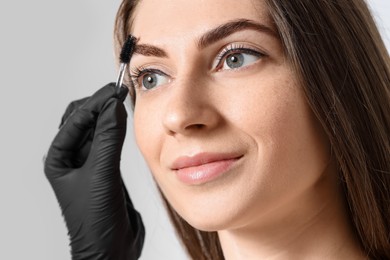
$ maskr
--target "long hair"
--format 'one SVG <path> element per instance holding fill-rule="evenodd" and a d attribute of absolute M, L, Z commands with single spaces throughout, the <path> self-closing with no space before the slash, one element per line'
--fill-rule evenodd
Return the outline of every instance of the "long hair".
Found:
<path fill-rule="evenodd" d="M 307 97 L 308 103 L 327 134 L 338 169 L 339 177 L 342 181 L 344 195 L 347 202 L 349 215 L 357 237 L 367 256 L 373 259 L 390 259 L 390 64 L 389 55 L 379 33 L 369 9 L 364 0 L 303 0 L 297 1 L 267 0 L 268 10 L 278 32 L 287 58 L 294 70 Z M 181 241 L 193 259 L 224 259 L 217 233 L 200 231 L 189 225 L 172 207 L 161 193 L 172 222 Z M 123 0 L 118 12 L 115 27 L 115 40 L 117 52 L 127 36 L 131 32 L 132 14 L 137 1 Z M 133 102 L 135 102 L 134 90 L 132 92 Z"/>

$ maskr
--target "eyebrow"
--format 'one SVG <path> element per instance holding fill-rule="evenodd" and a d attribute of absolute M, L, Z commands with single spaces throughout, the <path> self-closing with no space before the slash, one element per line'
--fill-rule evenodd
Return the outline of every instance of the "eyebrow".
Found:
<path fill-rule="evenodd" d="M 226 23 L 219 26 L 207 32 L 203 35 L 197 40 L 197 45 L 198 49 L 203 49 L 210 45 L 239 31 L 246 30 L 255 30 L 260 32 L 265 33 L 276 38 L 278 38 L 277 34 L 274 30 L 267 26 L 263 24 L 249 20 L 245 19 L 238 19 Z M 148 44 L 137 44 L 135 47 L 134 54 L 138 54 L 146 56 L 154 56 L 163 58 L 168 57 L 167 53 L 162 49 L 158 47 Z"/>
<path fill-rule="evenodd" d="M 159 48 L 152 45 L 146 44 L 136 44 L 133 55 L 134 54 L 140 54 L 146 56 L 166 57 L 168 56 L 166 52 L 162 49 Z"/>
<path fill-rule="evenodd" d="M 204 48 L 220 40 L 227 37 L 236 32 L 249 29 L 258 31 L 264 33 L 268 34 L 276 38 L 278 38 L 276 33 L 269 27 L 263 24 L 249 20 L 245 19 L 237 19 L 239 20 L 234 20 L 227 23 L 221 25 L 209 31 L 202 36 L 199 40 L 197 45 L 199 49 Z"/>

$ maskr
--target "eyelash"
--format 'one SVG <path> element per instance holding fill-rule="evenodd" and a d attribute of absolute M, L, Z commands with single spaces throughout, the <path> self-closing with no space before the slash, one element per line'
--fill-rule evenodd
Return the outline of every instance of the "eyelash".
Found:
<path fill-rule="evenodd" d="M 130 77 L 133 84 L 136 88 L 139 87 L 139 79 L 146 74 L 151 73 L 159 74 L 160 75 L 164 76 L 168 76 L 168 75 L 160 70 L 156 69 L 148 68 L 141 66 L 139 67 L 135 67 L 131 69 L 130 70 Z"/>
<path fill-rule="evenodd" d="M 221 65 L 221 62 L 229 55 L 236 53 L 241 53 L 250 54 L 256 56 L 260 58 L 265 56 L 265 54 L 259 51 L 256 51 L 250 48 L 248 48 L 243 45 L 236 45 L 232 44 L 234 45 L 229 45 L 225 47 L 222 51 L 220 51 L 216 58 L 217 62 L 216 63 L 216 71 L 218 71 L 218 67 L 222 66 Z"/>
<path fill-rule="evenodd" d="M 221 66 L 222 61 L 229 55 L 235 53 L 241 53 L 250 54 L 256 56 L 260 58 L 266 56 L 264 53 L 248 48 L 243 45 L 236 45 L 232 44 L 234 45 L 229 45 L 227 46 L 219 52 L 216 58 L 216 63 L 215 70 L 218 71 L 221 69 L 217 69 Z M 139 83 L 140 78 L 146 74 L 151 73 L 160 74 L 158 75 L 164 76 L 168 76 L 168 75 L 160 70 L 141 66 L 139 67 L 135 67 L 131 69 L 130 70 L 130 74 L 131 80 L 136 88 L 140 88 Z"/>

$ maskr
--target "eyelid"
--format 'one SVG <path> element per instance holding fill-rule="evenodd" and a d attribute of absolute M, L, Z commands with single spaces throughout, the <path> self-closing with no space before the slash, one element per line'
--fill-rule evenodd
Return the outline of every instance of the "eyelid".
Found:
<path fill-rule="evenodd" d="M 166 76 L 171 76 L 169 75 L 170 73 L 169 72 L 165 72 L 167 69 L 158 65 L 153 64 L 149 64 L 147 65 L 135 66 L 129 67 L 129 72 L 132 79 L 137 78 L 138 78 L 144 74 L 149 73 L 154 73 Z"/>
<path fill-rule="evenodd" d="M 136 67 L 130 68 L 130 75 L 136 77 L 138 77 L 146 73 L 154 73 L 162 75 L 164 75 L 168 76 L 168 74 L 159 69 L 153 67 L 145 66 L 139 66 L 141 67 Z"/>
<path fill-rule="evenodd" d="M 139 81 L 145 74 L 151 73 L 152 74 L 157 74 L 161 76 L 168 77 L 170 77 L 171 76 L 164 72 L 160 69 L 155 68 L 150 65 L 146 65 L 148 66 L 140 66 L 138 67 L 136 66 L 129 68 L 130 72 L 130 78 L 135 88 L 142 88 L 142 83 L 140 86 Z"/>
<path fill-rule="evenodd" d="M 213 70 L 219 67 L 226 56 L 233 53 L 243 52 L 247 54 L 251 54 L 260 57 L 266 56 L 265 52 L 254 47 L 250 47 L 240 43 L 241 44 L 230 44 L 224 47 L 218 54 L 212 65 Z"/>

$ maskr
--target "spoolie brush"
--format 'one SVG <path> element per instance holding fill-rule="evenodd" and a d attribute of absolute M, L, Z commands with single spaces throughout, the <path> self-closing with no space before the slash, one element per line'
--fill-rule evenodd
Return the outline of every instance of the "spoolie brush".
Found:
<path fill-rule="evenodd" d="M 136 40 L 137 40 L 134 36 L 130 35 L 129 35 L 128 39 L 127 39 L 122 48 L 120 55 L 120 63 L 121 61 L 120 68 L 118 78 L 116 83 L 116 87 L 119 88 L 122 86 L 123 80 L 125 74 L 125 70 L 127 65 L 130 61 L 132 55 L 135 48 Z"/>

